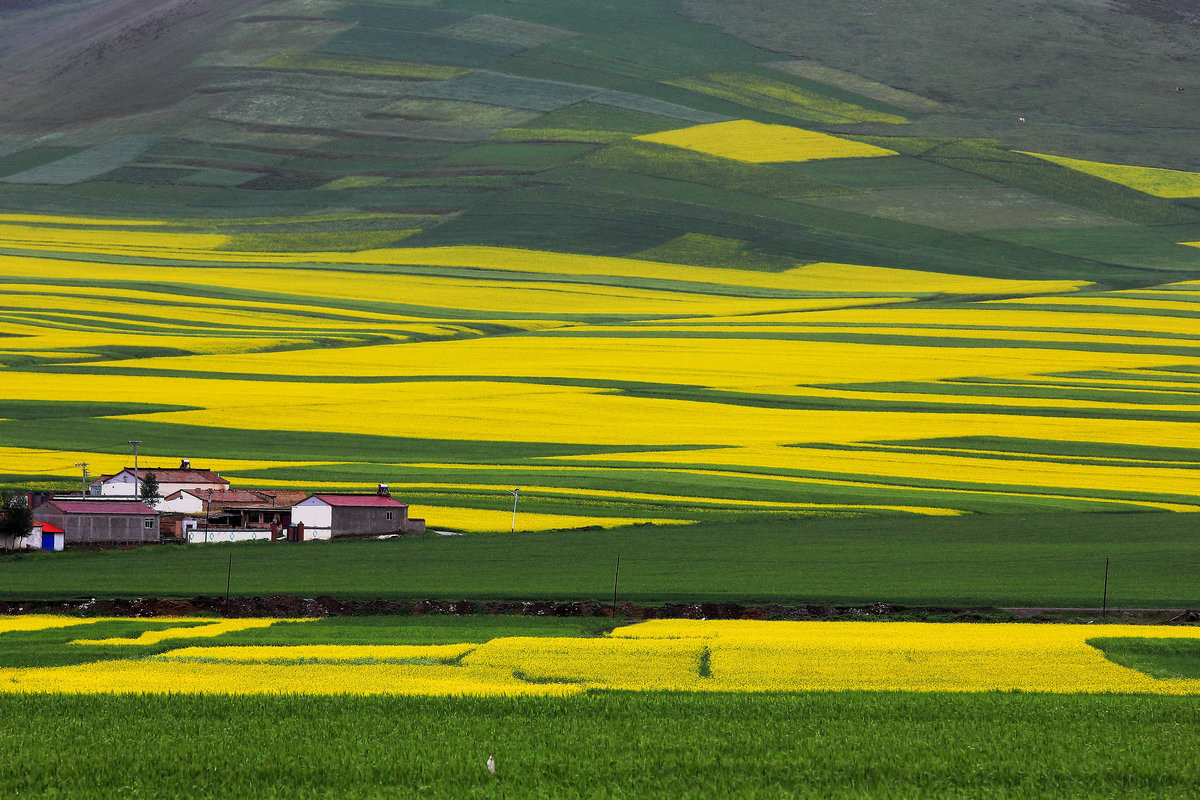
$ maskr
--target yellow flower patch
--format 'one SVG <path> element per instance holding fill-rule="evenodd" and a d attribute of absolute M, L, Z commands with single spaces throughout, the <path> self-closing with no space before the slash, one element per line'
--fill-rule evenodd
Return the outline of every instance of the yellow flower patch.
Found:
<path fill-rule="evenodd" d="M 1045 160 L 1155 196 L 1168 198 L 1200 197 L 1200 173 L 1169 169 L 1107 163 L 1090 161 L 1030 152 L 1024 154 Z"/>
<path fill-rule="evenodd" d="M 111 227 L 67 227 L 52 227 L 13 223 L 0 223 L 0 247 L 15 249 L 55 252 L 76 252 L 121 255 L 144 255 L 176 252 L 182 257 L 199 254 L 220 247 L 229 241 L 228 237 L 219 234 L 197 233 L 174 233 L 140 230 L 123 230 Z"/>
<path fill-rule="evenodd" d="M 1200 694 L 1200 679 L 1157 679 L 1111 662 L 1087 641 L 1097 637 L 1200 638 L 1200 629 L 1116 625 L 948 624 L 868 622 L 782 622 L 659 620 L 620 628 L 602 638 L 501 637 L 480 645 L 376 646 L 187 647 L 142 660 L 114 660 L 59 667 L 0 668 L 0 693 L 101 693 L 506 695 L 571 694 L 586 690 L 768 692 L 789 691 L 855 691 L 1104 693 Z"/>
<path fill-rule="evenodd" d="M 231 695 L 282 694 L 313 695 L 471 695 L 475 696 L 564 695 L 577 693 L 582 690 L 574 684 L 537 684 L 515 678 L 509 670 L 483 668 L 467 669 L 453 665 L 367 664 L 299 664 L 197 662 L 152 660 L 105 660 L 81 665 L 35 668 L 0 668 L 0 692 L 43 694 L 206 694 Z"/>
<path fill-rule="evenodd" d="M 511 510 L 440 506 L 420 504 L 420 513 L 424 516 L 428 529 L 447 529 L 475 532 L 510 532 L 513 527 L 513 516 Z M 547 514 L 518 511 L 515 523 L 516 531 L 522 532 L 577 529 L 587 527 L 620 527 L 646 523 L 659 525 L 686 524 L 695 520 L 655 518 L 603 517 L 599 516 Z"/>
<path fill-rule="evenodd" d="M 694 640 L 637 640 L 612 637 L 595 639 L 536 637 L 513 637 L 493 640 L 481 646 L 462 660 L 469 669 L 482 667 L 511 672 L 536 683 L 567 683 L 590 689 L 668 690 L 695 690 L 703 687 L 699 673 L 703 644 Z"/>
<path fill-rule="evenodd" d="M 752 163 L 793 162 L 838 158 L 858 158 L 897 155 L 893 151 L 827 134 L 788 126 L 759 123 L 747 120 L 737 120 L 728 122 L 713 123 L 634 137 L 639 140 L 678 147 L 720 157 Z"/>
<path fill-rule="evenodd" d="M 216 661 L 228 663 L 334 662 L 392 662 L 417 660 L 440 661 L 453 661 L 475 649 L 477 644 L 450 644 L 446 645 L 310 645 L 187 647 L 177 649 L 151 657 L 156 660 L 175 661 Z"/>
<path fill-rule="evenodd" d="M 35 631 L 89 624 L 98 621 L 102 618 L 86 618 L 88 619 L 44 615 L 23 615 L 19 616 L 0 616 L 0 634 L 8 632 L 22 632 Z"/>
<path fill-rule="evenodd" d="M 74 640 L 70 644 L 81 645 L 123 645 L 138 646 L 156 644 L 163 641 L 184 638 L 208 638 L 220 636 L 229 632 L 269 627 L 279 621 L 303 621 L 300 620 L 253 619 L 234 619 L 218 621 L 193 627 L 180 627 L 146 631 L 133 638 L 111 638 L 90 640 L 86 639 Z"/>
<path fill-rule="evenodd" d="M 1139 692 L 1162 694 L 1200 694 L 1200 680 L 1160 680 L 1111 662 L 1086 641 L 1097 636 L 1167 638 L 1200 638 L 1200 629 L 1123 626 L 839 622 L 669 621 L 650 622 L 615 630 L 613 637 L 677 643 L 682 652 L 691 652 L 699 642 L 710 647 L 711 689 L 729 691 L 835 691 L 858 690 L 901 691 L 1025 691 L 1058 693 Z"/>

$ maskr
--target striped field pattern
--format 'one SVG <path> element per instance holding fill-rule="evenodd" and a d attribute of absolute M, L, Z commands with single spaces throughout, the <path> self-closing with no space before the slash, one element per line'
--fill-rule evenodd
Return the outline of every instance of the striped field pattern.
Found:
<path fill-rule="evenodd" d="M 55 442 L 27 434 L 29 420 L 94 416 L 63 404 L 85 399 L 109 425 L 154 425 L 172 455 L 205 429 L 314 434 L 333 444 L 357 436 L 386 437 L 400 444 L 387 455 L 288 447 L 266 459 L 251 451 L 205 453 L 233 479 L 353 488 L 372 472 L 403 490 L 444 492 L 442 528 L 506 530 L 504 504 L 479 498 L 501 473 L 516 474 L 543 503 L 525 522 L 539 528 L 702 518 L 709 511 L 957 513 L 1008 504 L 1068 508 L 1194 509 L 1199 496 L 1200 424 L 1196 423 L 1200 292 L 1186 283 L 1137 290 L 1099 291 L 1082 282 L 993 279 L 840 264 L 812 264 L 772 273 L 499 248 L 435 247 L 291 253 L 229 249 L 230 237 L 178 224 L 135 224 L 121 220 L 24 217 L 0 224 L 0 362 L 6 364 L 2 416 L 16 436 L 0 453 L 0 473 L 68 478 L 80 459 L 107 470 L 122 465 L 121 449 L 85 438 Z M 406 454 L 403 441 L 437 440 L 468 455 Z M 706 487 L 689 497 L 676 489 L 680 475 L 695 475 Z"/>

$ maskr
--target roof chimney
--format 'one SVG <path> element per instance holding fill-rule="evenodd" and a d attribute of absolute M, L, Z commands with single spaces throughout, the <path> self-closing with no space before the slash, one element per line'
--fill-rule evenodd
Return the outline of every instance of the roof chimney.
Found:
<path fill-rule="evenodd" d="M 390 496 L 390 492 L 389 485 L 384 483 L 378 484 L 377 495 L 380 496 Z"/>
<path fill-rule="evenodd" d="M 181 460 L 180 469 L 190 469 L 190 459 L 185 458 Z"/>

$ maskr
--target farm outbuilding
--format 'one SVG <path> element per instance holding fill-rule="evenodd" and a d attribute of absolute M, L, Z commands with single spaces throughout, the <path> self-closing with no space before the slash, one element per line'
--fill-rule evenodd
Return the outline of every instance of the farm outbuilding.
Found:
<path fill-rule="evenodd" d="M 31 535 L 31 543 L 35 548 L 48 551 L 62 551 L 65 546 L 65 531 L 53 524 L 42 522 L 34 522 L 36 539 Z"/>
<path fill-rule="evenodd" d="M 178 467 L 148 467 L 135 469 L 127 467 L 114 475 L 102 476 L 91 484 L 91 493 L 103 496 L 120 496 L 133 497 L 148 474 L 153 474 L 158 483 L 160 496 L 165 498 L 179 491 L 194 490 L 227 491 L 230 486 L 230 482 L 211 470 L 192 467 L 189 459 L 183 459 Z"/>
<path fill-rule="evenodd" d="M 34 509 L 37 519 L 62 531 L 64 546 L 82 543 L 141 543 L 158 542 L 160 538 L 158 512 L 141 502 L 132 500 L 107 500 L 95 498 L 51 498 Z"/>
<path fill-rule="evenodd" d="M 21 536 L 0 536 L 0 550 L 6 551 L 19 550 L 40 550 L 61 551 L 64 547 L 64 531 L 52 524 L 34 521 L 28 534 Z"/>
<path fill-rule="evenodd" d="M 381 484 L 375 494 L 316 494 L 292 507 L 292 524 L 302 523 L 308 538 L 326 538 L 424 532 L 424 520 L 409 520 L 408 506 L 392 497 L 386 484 Z"/>
<path fill-rule="evenodd" d="M 179 514 L 189 516 L 208 516 L 211 524 L 231 525 L 237 527 L 285 527 L 289 525 L 292 506 L 308 496 L 308 492 L 300 490 L 269 490 L 235 489 L 216 490 L 186 489 L 167 495 L 156 505 L 163 514 Z"/>

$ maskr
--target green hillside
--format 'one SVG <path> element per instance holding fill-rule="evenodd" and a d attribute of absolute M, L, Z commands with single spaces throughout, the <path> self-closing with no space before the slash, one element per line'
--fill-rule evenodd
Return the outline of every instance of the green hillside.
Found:
<path fill-rule="evenodd" d="M 1197 400 L 1200 230 L 1200 154 L 1194 144 L 1200 88 L 1189 83 L 1199 35 L 1188 12 L 1146 3 L 956 4 L 873 10 L 839 4 L 686 0 L 274 0 L 231 5 L 209 0 L 57 0 L 0 7 L 0 432 L 0 477 L 8 484 L 76 486 L 84 463 L 95 473 L 120 470 L 134 438 L 148 459 L 202 458 L 241 484 L 357 489 L 388 481 L 444 528 L 506 530 L 508 487 L 520 484 L 537 528 L 700 521 L 728 513 L 827 514 L 1199 509 Z"/>
<path fill-rule="evenodd" d="M 761 269 L 811 261 L 836 261 L 1001 277 L 1081 278 L 1116 286 L 1151 285 L 1200 273 L 1200 253 L 1176 243 L 1200 237 L 1200 202 L 1158 197 L 1016 152 L 1020 150 L 1184 170 L 1200 166 L 1195 149 L 1180 146 L 1197 115 L 1197 92 L 1173 91 L 1189 74 L 1163 73 L 1136 102 L 1127 86 L 1195 42 L 1179 11 L 1060 9 L 1035 36 L 1015 23 L 998 39 L 987 34 L 999 11 L 982 2 L 963 4 L 952 22 L 931 22 L 932 11 L 872 16 L 826 4 L 727 3 L 559 0 L 351 3 L 284 0 L 186 13 L 165 2 L 137 15 L 112 2 L 20 4 L 1 13 L 13 39 L 0 54 L 0 209 L 73 215 L 110 214 L 221 225 L 221 230 L 252 234 L 261 249 L 352 249 L 396 243 L 398 227 L 420 229 L 405 245 L 482 244 L 676 260 L 681 235 L 705 236 L 729 245 L 687 248 L 688 264 L 729 265 Z M 861 137 L 904 154 L 902 158 L 753 165 L 631 140 L 636 135 L 731 119 L 745 119 Z M 1111 48 L 1143 33 L 1155 36 L 1152 57 L 1111 81 Z M 1112 238 L 1137 241 L 1135 248 L 1111 248 Z M 1120 23 L 1115 43 L 1100 35 Z M 1112 107 L 1133 103 L 1125 118 Z"/>

